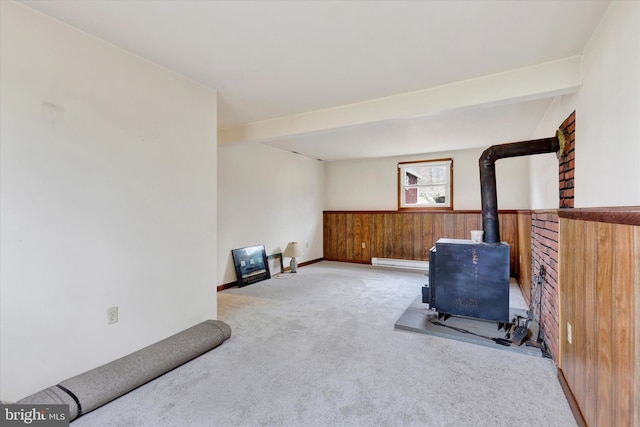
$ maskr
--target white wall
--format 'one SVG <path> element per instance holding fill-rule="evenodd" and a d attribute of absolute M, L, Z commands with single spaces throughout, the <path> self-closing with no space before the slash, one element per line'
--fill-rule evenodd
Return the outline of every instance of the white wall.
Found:
<path fill-rule="evenodd" d="M 583 61 L 584 84 L 578 95 L 578 105 L 576 110 L 575 207 L 614 206 L 640 206 L 640 97 L 640 2 L 625 2 L 615 1 L 610 7 L 584 52 Z"/>
<path fill-rule="evenodd" d="M 553 134 L 572 111 L 576 111 L 575 174 L 575 207 L 640 206 L 640 118 L 640 14 L 640 2 L 613 2 L 585 49 L 583 57 L 583 86 L 576 95 L 567 95 L 555 99 L 532 137 L 537 138 L 547 137 Z M 536 209 L 558 209 L 558 189 L 557 160 L 554 154 L 531 156 L 531 208 Z"/>
<path fill-rule="evenodd" d="M 558 172 L 559 164 L 558 159 L 555 153 L 549 153 L 529 157 L 531 178 L 530 176 L 530 203 L 531 209 L 541 210 L 542 209 L 558 209 L 559 205 L 559 179 Z M 547 138 L 555 135 L 560 126 L 576 108 L 576 95 L 572 94 L 555 98 L 541 121 L 532 135 L 532 139 Z M 579 128 L 576 131 L 576 135 L 580 135 Z M 582 124 L 578 117 L 577 122 Z"/>
<path fill-rule="evenodd" d="M 0 367 L 1 399 L 13 401 L 157 341 L 204 320 L 216 317 L 216 246 L 216 96 L 215 92 L 15 3 L 2 1 L 1 6 L 1 95 L 1 174 Z M 119 323 L 107 326 L 107 307 L 119 306 Z"/>
<path fill-rule="evenodd" d="M 303 262 L 318 259 L 323 256 L 322 226 L 324 167 L 323 162 L 258 143 L 238 143 L 218 146 L 218 270 L 217 285 L 234 282 L 236 277 L 231 254 L 232 249 L 263 244 L 267 254 L 283 252 L 288 241 L 298 241 L 305 253 L 297 262 Z M 290 258 L 285 258 L 283 264 L 288 265 Z"/>
<path fill-rule="evenodd" d="M 325 187 L 325 210 L 397 210 L 397 162 L 446 158 L 454 158 L 454 210 L 481 210 L 481 197 L 478 160 L 485 148 L 409 156 L 328 162 L 326 166 Z M 499 209 L 528 209 L 529 168 L 527 158 L 511 158 L 496 161 L 496 172 Z"/>

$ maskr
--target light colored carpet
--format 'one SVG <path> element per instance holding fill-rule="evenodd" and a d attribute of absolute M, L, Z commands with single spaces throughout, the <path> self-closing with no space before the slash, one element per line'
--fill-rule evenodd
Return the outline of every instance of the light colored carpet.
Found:
<path fill-rule="evenodd" d="M 300 268 L 298 273 L 220 292 L 218 296 L 218 317 L 232 327 L 232 336 L 225 344 L 140 388 L 76 420 L 74 426 L 453 426 L 572 426 L 576 425 L 556 377 L 556 369 L 551 360 L 508 352 L 458 341 L 394 329 L 393 324 L 420 291 L 423 274 L 379 269 L 372 267 L 326 261 Z"/>

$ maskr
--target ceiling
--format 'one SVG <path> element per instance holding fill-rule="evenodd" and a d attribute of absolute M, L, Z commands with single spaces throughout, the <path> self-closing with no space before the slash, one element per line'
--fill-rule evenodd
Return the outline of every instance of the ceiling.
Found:
<path fill-rule="evenodd" d="M 575 85 L 539 87 L 525 94 L 516 90 L 508 93 L 510 70 L 530 69 L 533 76 L 552 72 L 538 70 L 535 66 L 580 55 L 609 5 L 609 1 L 534 0 L 504 1 L 322 1 L 91 0 L 25 0 L 20 2 L 218 91 L 218 111 L 219 143 L 255 141 L 323 160 L 335 160 L 413 154 L 469 148 L 528 139 L 549 106 L 553 96 L 577 90 Z M 456 93 L 454 103 L 440 101 L 436 94 L 461 82 L 470 83 Z M 487 86 L 482 77 L 491 76 L 496 97 L 473 98 Z M 405 109 L 406 98 L 415 95 L 430 108 Z M 381 106 L 389 112 L 380 115 Z"/>

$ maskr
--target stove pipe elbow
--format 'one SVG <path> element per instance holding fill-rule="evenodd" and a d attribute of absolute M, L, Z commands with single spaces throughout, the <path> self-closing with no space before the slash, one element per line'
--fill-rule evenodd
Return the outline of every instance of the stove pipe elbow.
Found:
<path fill-rule="evenodd" d="M 500 244 L 500 238 L 498 213 L 496 179 L 495 172 L 495 163 L 498 159 L 556 152 L 559 159 L 563 154 L 566 136 L 563 130 L 559 129 L 554 137 L 491 146 L 481 154 L 479 161 L 481 194 L 483 233 L 483 242 L 487 244 Z"/>

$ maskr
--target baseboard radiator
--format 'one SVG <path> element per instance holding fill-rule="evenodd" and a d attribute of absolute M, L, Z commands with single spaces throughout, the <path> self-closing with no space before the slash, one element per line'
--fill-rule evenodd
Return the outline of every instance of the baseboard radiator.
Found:
<path fill-rule="evenodd" d="M 371 257 L 371 263 L 373 266 L 393 268 L 397 268 L 429 271 L 429 261 L 407 260 L 403 259 L 381 258 Z"/>

